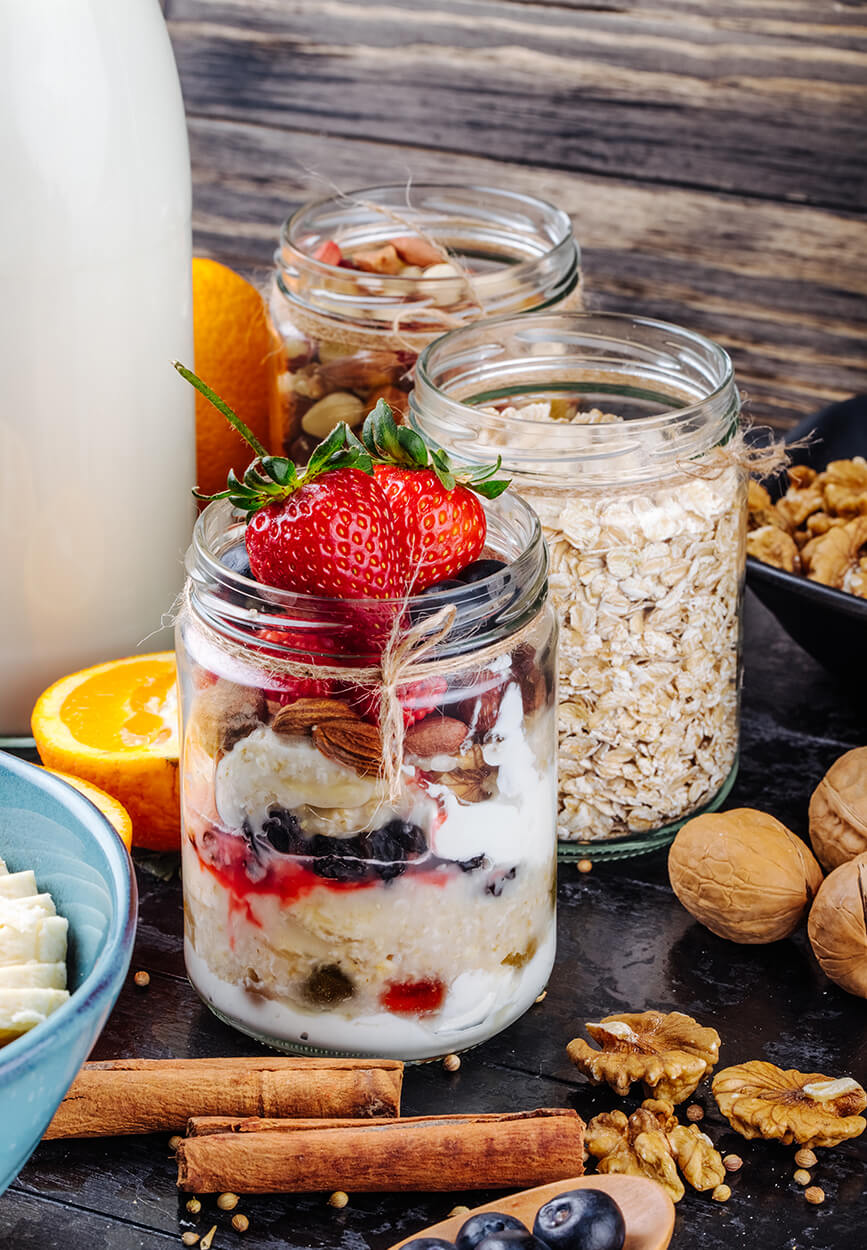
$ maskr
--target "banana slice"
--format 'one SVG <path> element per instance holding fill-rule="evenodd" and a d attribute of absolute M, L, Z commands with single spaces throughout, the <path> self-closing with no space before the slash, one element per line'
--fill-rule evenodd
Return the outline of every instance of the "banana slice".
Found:
<path fill-rule="evenodd" d="M 42 893 L 29 896 L 8 898 L 0 897 L 0 924 L 6 922 L 15 923 L 14 917 L 40 914 L 47 917 L 56 915 L 56 908 L 50 893 Z"/>
<path fill-rule="evenodd" d="M 32 962 L 41 963 L 65 962 L 67 941 L 68 923 L 65 918 L 36 912 L 30 913 L 21 912 L 11 916 L 0 914 L 0 968 Z"/>
<path fill-rule="evenodd" d="M 11 874 L 7 871 L 0 876 L 0 898 L 23 898 L 37 895 L 37 891 L 35 875 L 31 869 Z"/>
<path fill-rule="evenodd" d="M 44 1021 L 51 1013 L 69 999 L 67 990 L 28 987 L 30 988 L 0 988 L 0 1045 L 10 1041 Z"/>
<path fill-rule="evenodd" d="M 64 961 L 39 963 L 33 961 L 25 963 L 8 965 L 0 968 L 0 988 L 40 988 L 66 990 L 67 972 Z"/>

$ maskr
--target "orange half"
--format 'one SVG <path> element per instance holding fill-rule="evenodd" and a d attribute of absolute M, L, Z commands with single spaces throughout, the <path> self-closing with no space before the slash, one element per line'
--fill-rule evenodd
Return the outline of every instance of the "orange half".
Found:
<path fill-rule="evenodd" d="M 31 718 L 32 730 L 43 764 L 50 770 L 62 772 L 99 788 L 124 806 L 132 822 L 132 839 L 135 845 L 158 850 L 177 849 L 180 837 L 178 701 L 174 653 L 160 652 L 114 660 L 64 677 L 47 689 L 38 699 Z"/>

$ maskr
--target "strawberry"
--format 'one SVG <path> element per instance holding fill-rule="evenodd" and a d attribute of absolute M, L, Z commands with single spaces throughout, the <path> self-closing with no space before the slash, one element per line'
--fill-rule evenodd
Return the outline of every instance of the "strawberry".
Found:
<path fill-rule="evenodd" d="M 408 728 L 432 713 L 440 703 L 448 688 L 446 678 L 439 676 L 432 676 L 399 686 L 398 695 L 402 707 L 404 727 Z M 380 695 L 378 690 L 349 685 L 338 691 L 344 697 L 363 719 L 378 723 L 380 712 Z"/>
<path fill-rule="evenodd" d="M 314 260 L 334 266 L 339 266 L 343 259 L 341 248 L 334 240 L 326 240 L 317 247 L 312 254 Z"/>
<path fill-rule="evenodd" d="M 226 489 L 204 499 L 227 499 L 247 516 L 245 543 L 253 577 L 279 589 L 340 599 L 389 599 L 399 597 L 404 590 L 406 561 L 386 496 L 374 478 L 371 457 L 343 422 L 313 451 L 306 467 L 300 474 L 291 460 L 270 454 L 226 403 L 191 371 L 175 361 L 175 368 L 226 417 L 257 454 L 240 481 L 230 469 Z"/>
<path fill-rule="evenodd" d="M 442 450 L 430 452 L 420 436 L 408 428 L 396 426 L 389 405 L 380 400 L 366 419 L 361 438 L 374 463 L 374 474 L 391 507 L 398 539 L 407 559 L 406 577 L 413 593 L 419 593 L 435 583 L 454 576 L 480 556 L 486 538 L 486 518 L 479 496 L 494 498 L 505 490 L 509 482 L 493 479 L 501 462 L 464 471 L 455 470 Z"/>
<path fill-rule="evenodd" d="M 300 664 L 326 663 L 321 653 L 326 650 L 331 651 L 333 647 L 317 632 L 312 645 L 310 637 L 300 630 L 263 629 L 258 631 L 258 636 L 263 642 L 275 644 L 273 654 L 295 660 Z M 302 698 L 327 697 L 333 693 L 333 683 L 330 679 L 310 677 L 294 677 L 287 673 L 273 676 L 274 686 L 265 691 L 266 696 L 284 706 Z M 273 649 L 264 646 L 263 650 L 266 654 Z M 287 656 L 286 648 L 290 648 L 293 654 Z"/>

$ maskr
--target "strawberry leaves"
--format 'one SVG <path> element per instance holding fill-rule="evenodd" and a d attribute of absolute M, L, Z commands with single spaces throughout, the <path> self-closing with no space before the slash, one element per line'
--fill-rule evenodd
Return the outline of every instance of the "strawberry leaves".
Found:
<path fill-rule="evenodd" d="M 392 408 L 381 398 L 365 420 L 361 436 L 361 442 L 375 464 L 384 464 L 412 470 L 431 469 L 445 490 L 450 491 L 457 485 L 463 485 L 485 498 L 494 499 L 507 489 L 510 481 L 494 478 L 502 466 L 501 456 L 494 464 L 462 469 L 455 469 L 444 449 L 431 450 L 414 430 L 395 424 Z"/>

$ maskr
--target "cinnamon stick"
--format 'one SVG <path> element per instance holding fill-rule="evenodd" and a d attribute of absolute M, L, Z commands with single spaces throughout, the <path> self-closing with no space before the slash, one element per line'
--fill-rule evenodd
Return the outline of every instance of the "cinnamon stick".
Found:
<path fill-rule="evenodd" d="M 84 1064 L 46 1131 L 45 1138 L 87 1137 L 183 1130 L 190 1116 L 211 1115 L 326 1118 L 394 1117 L 399 1114 L 403 1067 L 400 1062 L 380 1060 L 261 1057 L 189 1060 L 114 1060 Z"/>
<path fill-rule="evenodd" d="M 254 1193 L 310 1192 L 340 1189 L 348 1192 L 443 1191 L 491 1188 L 523 1188 L 583 1174 L 583 1122 L 573 1110 L 542 1109 L 515 1114 L 420 1117 L 336 1127 L 288 1127 L 206 1133 L 186 1138 L 178 1145 L 178 1187 L 184 1191 Z"/>

